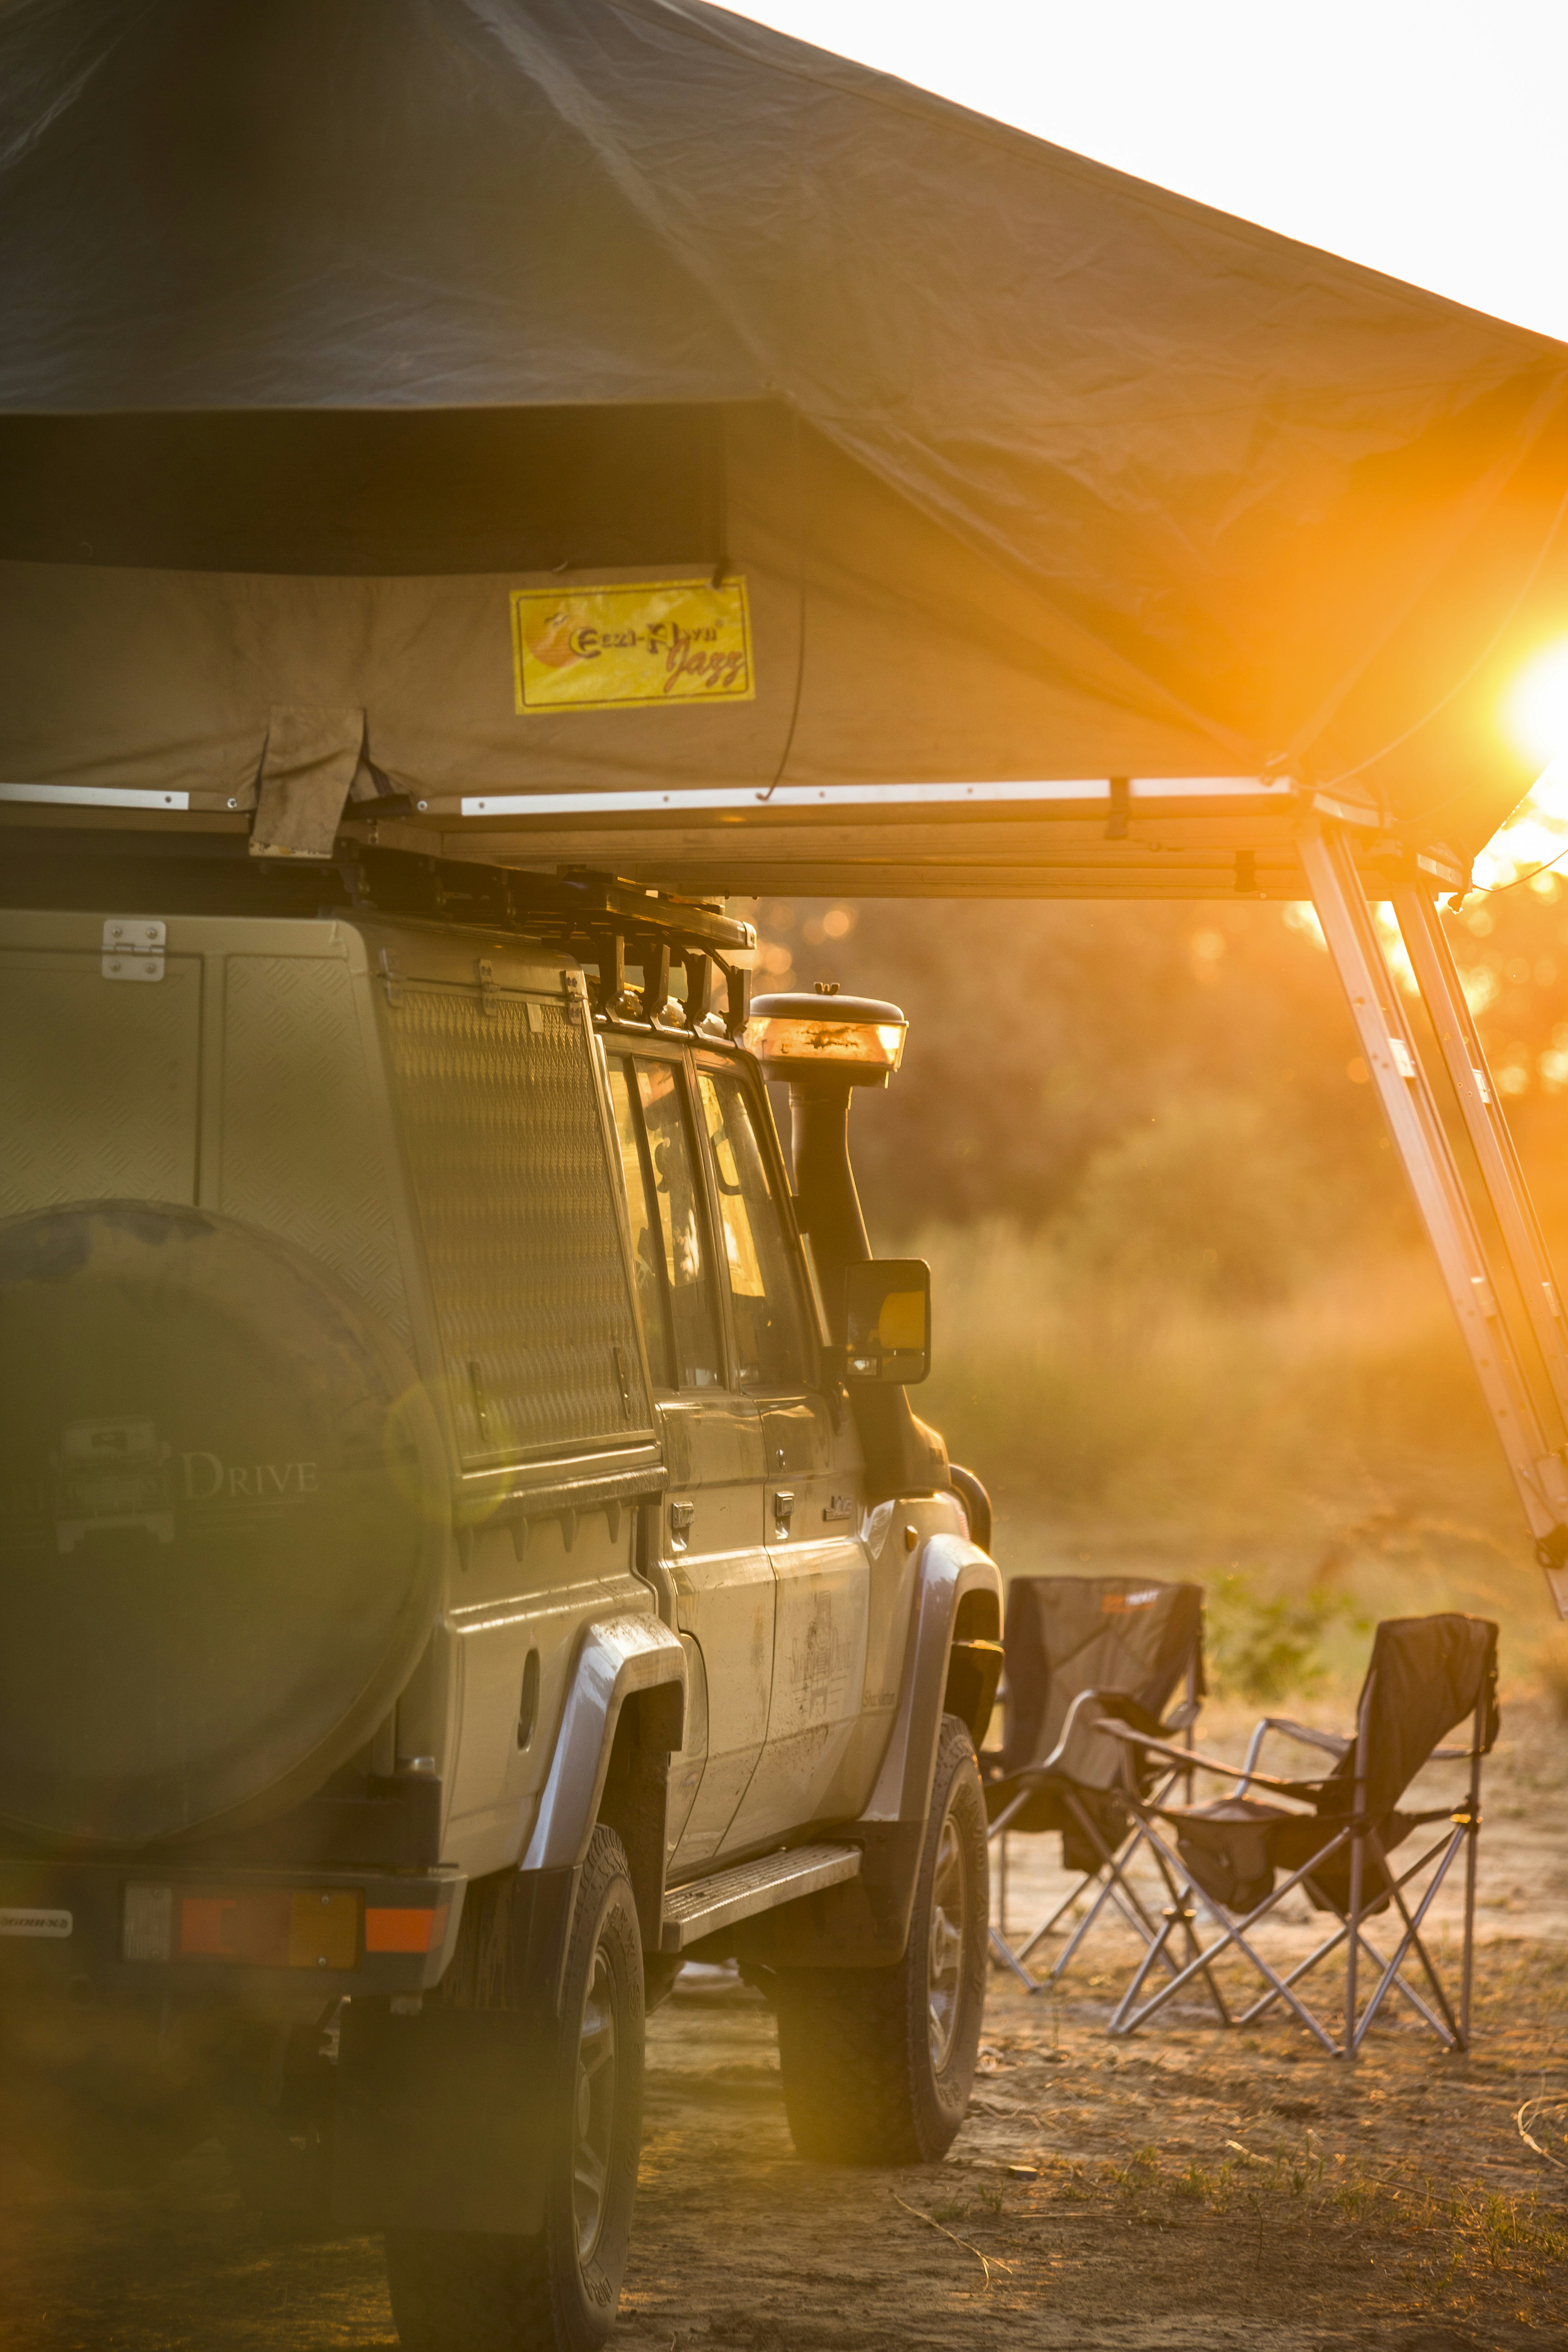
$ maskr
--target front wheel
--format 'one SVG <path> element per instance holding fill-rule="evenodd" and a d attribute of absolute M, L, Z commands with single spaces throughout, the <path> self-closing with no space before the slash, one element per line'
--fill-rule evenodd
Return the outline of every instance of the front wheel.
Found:
<path fill-rule="evenodd" d="M 529 2239 L 442 2231 L 388 2231 L 386 2256 L 394 2318 L 406 2352 L 594 2352 L 613 2331 L 628 2248 L 639 2149 L 644 2051 L 644 1993 L 638 1919 L 620 1839 L 602 1826 L 595 1832 L 578 1893 L 567 1958 L 554 2084 L 549 2105 L 550 2151 L 543 2231 Z"/>
<path fill-rule="evenodd" d="M 988 1931 L 988 1870 L 984 1799 L 968 1728 L 955 1717 L 947 1716 L 942 1725 L 928 1825 L 907 1951 L 892 1969 L 781 1969 L 775 1990 L 783 2091 L 792 2136 L 801 2155 L 820 2161 L 896 2165 L 935 2161 L 947 2151 L 963 2118 L 973 2084 L 983 2014 Z"/>

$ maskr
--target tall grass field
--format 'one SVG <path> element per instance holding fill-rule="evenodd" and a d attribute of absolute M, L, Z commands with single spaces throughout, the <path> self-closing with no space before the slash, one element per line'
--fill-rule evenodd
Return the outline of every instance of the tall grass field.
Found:
<path fill-rule="evenodd" d="M 994 1549 L 1005 1573 L 1135 1572 L 1194 1578 L 1210 1587 L 1211 1616 L 1291 1601 L 1321 1628 L 1298 1682 L 1324 1668 L 1335 1685 L 1358 1678 L 1374 1618 L 1454 1606 L 1498 1618 L 1503 1628 L 1503 1674 L 1536 1682 L 1553 1653 L 1542 1577 L 1435 1268 L 1419 1250 L 1379 1255 L 1300 1280 L 1279 1297 L 1248 1300 L 1086 1260 L 1071 1231 L 1024 1234 L 1004 1223 L 927 1229 L 912 1244 L 933 1269 L 933 1373 L 911 1401 L 991 1490 L 996 1513 Z"/>

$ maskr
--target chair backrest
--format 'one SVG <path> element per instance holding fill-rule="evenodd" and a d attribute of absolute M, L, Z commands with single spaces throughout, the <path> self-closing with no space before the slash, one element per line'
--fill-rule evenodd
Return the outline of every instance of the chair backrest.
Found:
<path fill-rule="evenodd" d="M 1203 1693 L 1203 1589 L 1196 1584 L 1133 1577 L 1014 1577 L 1008 1589 L 1004 1640 L 1006 1701 L 1002 1763 L 1004 1775 L 1026 1769 L 1052 1754 L 1073 1699 L 1083 1690 L 1099 1689 L 1123 1694 L 1157 1720 L 1190 1670 L 1197 1696 Z"/>
<path fill-rule="evenodd" d="M 1496 1694 L 1498 1627 L 1492 1622 L 1454 1612 L 1383 1622 L 1377 1626 L 1356 1720 L 1366 1718 L 1366 1813 L 1375 1823 L 1394 1810 L 1405 1789 L 1448 1732 L 1481 1709 L 1480 1748 L 1486 1753 L 1495 1742 L 1499 1723 Z M 1318 1802 L 1319 1812 L 1348 1812 L 1358 1764 L 1353 1747 L 1336 1766 Z"/>

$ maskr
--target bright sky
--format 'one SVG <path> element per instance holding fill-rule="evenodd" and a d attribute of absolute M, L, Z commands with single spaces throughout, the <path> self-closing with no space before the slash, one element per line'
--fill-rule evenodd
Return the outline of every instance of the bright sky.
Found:
<path fill-rule="evenodd" d="M 738 13 L 897 75 L 1068 148 L 1481 309 L 1568 341 L 1568 0 L 755 0 Z M 1547 678 L 1540 756 L 1555 759 L 1521 814 L 1476 868 L 1479 882 L 1502 881 L 1563 852 L 1568 838 L 1568 668 Z"/>
<path fill-rule="evenodd" d="M 886 70 L 1078 152 L 1478 307 L 1568 340 L 1568 0 L 759 0 L 738 12 Z"/>

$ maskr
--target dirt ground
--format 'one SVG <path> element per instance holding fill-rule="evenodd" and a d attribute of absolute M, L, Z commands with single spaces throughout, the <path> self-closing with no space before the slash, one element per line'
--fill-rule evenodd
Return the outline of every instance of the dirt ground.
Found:
<path fill-rule="evenodd" d="M 633 2259 L 616 2340 L 639 2352 L 891 2351 L 909 2346 L 1054 2347 L 1113 2352 L 1328 2352 L 1347 2346 L 1446 2352 L 1568 2345 L 1568 2176 L 1529 2150 L 1514 2123 L 1523 2101 L 1568 2091 L 1568 1740 L 1538 1706 L 1514 1705 L 1488 1784 L 1473 2055 L 1447 2058 L 1407 2012 L 1380 2024 L 1354 2067 L 1325 2058 L 1293 2021 L 1226 2034 L 1188 2005 L 1131 2042 L 1109 2042 L 1103 2029 L 1132 1947 L 1112 1931 L 1088 1943 L 1057 1995 L 1030 1996 L 1000 1972 L 993 1978 L 980 2077 L 967 2124 L 943 2166 L 909 2172 L 824 2171 L 795 2158 L 784 2120 L 772 2019 L 760 1999 L 723 1974 L 692 1975 L 652 2021 L 645 2155 Z M 313 2352 L 394 2344 L 376 2242 L 270 2244 L 242 2209 L 215 2145 L 135 2190 L 66 2190 L 21 2167 L 0 2194 L 0 2343 L 47 2352 Z M 1012 1875 L 1016 1925 L 1057 1882 L 1037 1859 Z M 1546 2141 L 1568 2160 L 1568 2120 Z M 1309 1930 L 1284 1927 L 1280 1951 Z"/>

